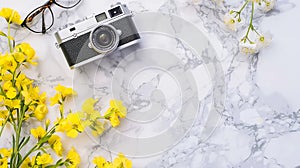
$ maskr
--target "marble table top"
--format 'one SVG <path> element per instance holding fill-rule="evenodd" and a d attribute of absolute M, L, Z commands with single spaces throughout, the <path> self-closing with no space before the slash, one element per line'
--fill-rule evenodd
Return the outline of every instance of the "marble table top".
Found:
<path fill-rule="evenodd" d="M 65 10 L 52 5 L 55 16 L 54 27 L 44 35 L 34 34 L 22 28 L 15 28 L 16 42 L 27 41 L 36 49 L 39 65 L 29 70 L 27 74 L 45 91 L 50 95 L 55 94 L 53 89 L 58 83 L 75 88 L 79 95 L 69 107 L 77 109 L 84 99 L 91 97 L 98 98 L 100 107 L 105 110 L 110 99 L 121 99 L 128 109 L 128 116 L 121 123 L 120 127 L 110 130 L 99 138 L 94 138 L 85 133 L 75 140 L 65 137 L 66 147 L 75 146 L 81 155 L 82 159 L 81 167 L 92 167 L 91 161 L 94 155 L 102 155 L 108 159 L 121 151 L 132 160 L 134 168 L 172 167 L 177 168 L 188 167 L 192 168 L 259 167 L 300 167 L 300 147 L 298 142 L 300 138 L 300 80 L 296 79 L 300 72 L 298 42 L 300 38 L 300 0 L 278 0 L 274 10 L 264 15 L 257 15 L 254 20 L 260 30 L 270 32 L 273 37 L 272 43 L 258 54 L 247 56 L 240 53 L 238 45 L 241 31 L 231 32 L 224 27 L 222 16 L 232 7 L 239 7 L 244 0 L 227 1 L 223 4 L 216 4 L 209 0 L 139 0 L 123 0 L 134 13 L 134 19 L 141 36 L 141 43 L 118 51 L 108 56 L 73 70 L 69 68 L 62 53 L 55 45 L 54 33 L 61 27 L 79 20 L 94 13 L 100 13 L 119 1 L 113 0 L 100 1 L 84 0 L 75 9 Z M 23 18 L 33 9 L 45 2 L 37 1 L 0 0 L 0 8 L 7 7 L 17 9 Z M 54 120 L 54 109 L 50 109 L 48 116 Z M 6 42 L 0 41 L 1 45 L 0 49 L 4 50 Z M 6 139 L 0 146 L 6 146 L 10 140 Z M 5 30 L 5 25 L 0 21 L 0 28 Z"/>

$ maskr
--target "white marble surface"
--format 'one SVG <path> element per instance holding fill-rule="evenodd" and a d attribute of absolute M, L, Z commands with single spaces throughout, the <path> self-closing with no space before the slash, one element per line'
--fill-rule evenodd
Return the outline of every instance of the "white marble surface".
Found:
<path fill-rule="evenodd" d="M 107 57 L 76 70 L 70 70 L 61 52 L 55 46 L 54 32 L 60 27 L 94 13 L 105 10 L 118 1 L 100 1 L 84 0 L 79 6 L 68 11 L 52 6 L 56 17 L 54 28 L 45 35 L 33 34 L 22 28 L 16 30 L 17 41 L 27 41 L 35 48 L 39 57 L 39 66 L 28 71 L 28 75 L 34 79 L 50 95 L 54 94 L 53 87 L 59 83 L 74 87 L 79 93 L 77 101 L 89 97 L 100 97 L 100 107 L 105 109 L 110 98 L 118 98 L 124 101 L 129 110 L 128 118 L 124 120 L 121 127 L 106 134 L 100 139 L 93 139 L 84 133 L 76 140 L 64 138 L 67 148 L 72 145 L 76 146 L 82 157 L 81 167 L 92 167 L 89 163 L 94 155 L 103 155 L 110 159 L 111 152 L 103 150 L 108 147 L 113 153 L 121 150 L 132 158 L 135 168 L 172 167 L 176 168 L 187 167 L 195 168 L 204 167 L 212 168 L 221 167 L 300 167 L 300 148 L 298 144 L 300 137 L 300 116 L 299 111 L 300 81 L 297 77 L 300 72 L 298 46 L 300 23 L 300 0 L 279 0 L 274 10 L 266 15 L 258 14 L 254 22 L 261 30 L 268 31 L 274 36 L 270 46 L 255 56 L 246 56 L 238 53 L 238 43 L 241 31 L 233 33 L 225 29 L 221 18 L 229 9 L 229 0 L 225 0 L 225 5 L 216 5 L 208 0 L 180 0 L 124 1 L 135 14 L 140 17 L 137 21 L 143 31 L 141 45 L 114 54 L 111 58 Z M 140 21 L 149 12 L 172 14 L 179 16 L 169 20 L 176 33 L 165 36 L 159 26 L 162 20 Z M 0 0 L 0 7 L 10 7 L 19 11 L 23 19 L 30 10 L 44 3 L 40 1 Z M 192 28 L 190 24 L 198 28 L 194 39 L 177 38 Z M 230 5 L 238 6 L 243 2 L 240 0 L 230 1 Z M 193 40 L 201 36 L 198 46 L 193 46 Z M 151 139 L 160 135 L 164 135 L 155 141 Z M 7 138 L 1 146 L 9 145 Z M 6 48 L 1 40 L 1 49 Z M 50 111 L 48 117 L 55 117 Z M 6 29 L 1 20 L 1 28 Z M 148 28 L 157 31 L 147 32 Z M 184 20 L 175 21 L 177 17 Z"/>

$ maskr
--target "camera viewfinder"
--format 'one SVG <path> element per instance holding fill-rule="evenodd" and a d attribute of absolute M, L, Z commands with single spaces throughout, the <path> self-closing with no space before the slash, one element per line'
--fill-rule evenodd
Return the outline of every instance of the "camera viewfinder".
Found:
<path fill-rule="evenodd" d="M 106 19 L 107 19 L 107 17 L 104 11 L 103 13 L 101 13 L 95 16 L 95 17 L 98 23 L 99 22 L 100 22 Z"/>
<path fill-rule="evenodd" d="M 114 8 L 109 10 L 110 11 L 108 11 L 111 17 L 112 18 L 117 16 L 123 13 L 122 10 L 120 6 L 118 6 Z"/>

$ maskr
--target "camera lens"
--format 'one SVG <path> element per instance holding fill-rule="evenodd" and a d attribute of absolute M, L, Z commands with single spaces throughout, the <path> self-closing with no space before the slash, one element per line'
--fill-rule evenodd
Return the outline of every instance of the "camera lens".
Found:
<path fill-rule="evenodd" d="M 113 51 L 118 46 L 119 40 L 119 36 L 117 33 L 115 28 L 110 25 L 102 25 L 97 27 L 91 32 L 90 37 L 90 41 L 92 46 L 94 50 L 100 53 L 105 53 Z"/>
<path fill-rule="evenodd" d="M 103 46 L 105 46 L 109 45 L 112 41 L 112 35 L 108 33 L 110 32 L 105 31 L 101 31 L 103 32 L 99 32 L 98 37 L 99 35 L 98 43 Z"/>

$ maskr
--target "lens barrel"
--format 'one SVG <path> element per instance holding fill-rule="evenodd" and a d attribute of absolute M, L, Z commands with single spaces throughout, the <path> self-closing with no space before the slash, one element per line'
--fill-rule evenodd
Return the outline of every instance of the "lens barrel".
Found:
<path fill-rule="evenodd" d="M 91 46 L 96 52 L 103 53 L 108 53 L 114 51 L 117 47 L 119 43 L 119 35 L 117 31 L 113 26 L 109 25 L 101 25 L 97 27 L 90 33 L 90 42 Z"/>

